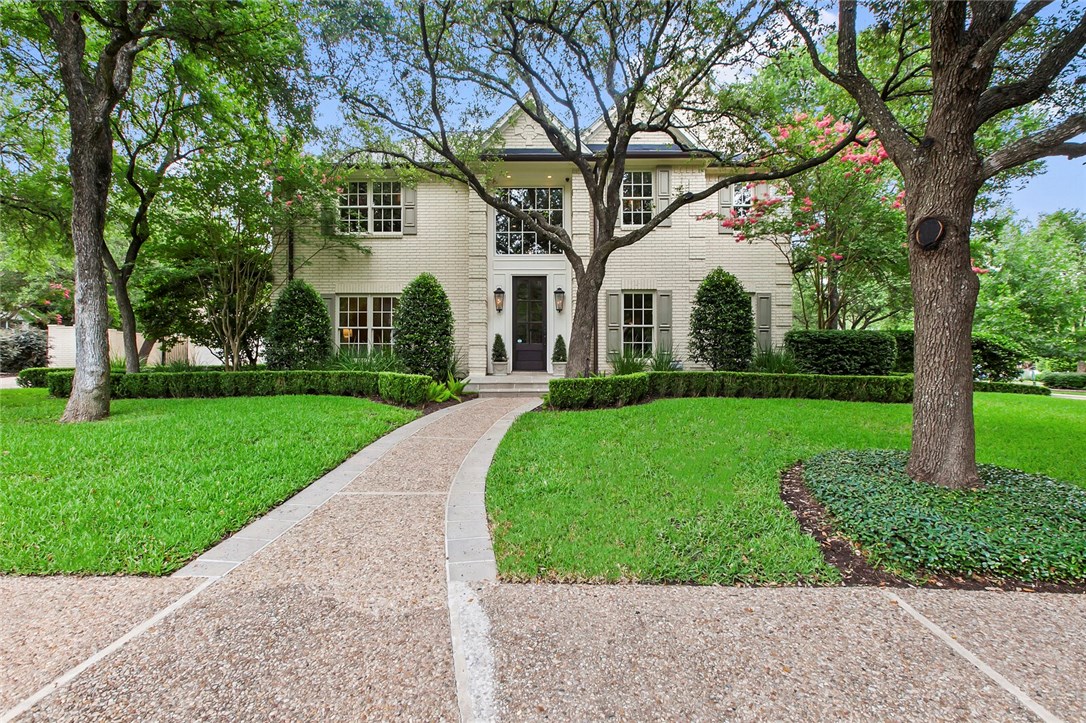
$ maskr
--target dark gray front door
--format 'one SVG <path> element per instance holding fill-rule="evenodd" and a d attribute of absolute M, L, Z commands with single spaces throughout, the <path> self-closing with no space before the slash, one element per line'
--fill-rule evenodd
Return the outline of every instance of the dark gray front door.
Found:
<path fill-rule="evenodd" d="M 531 277 L 513 277 L 513 336 L 512 369 L 516 371 L 546 371 L 546 277 L 540 276 Z"/>

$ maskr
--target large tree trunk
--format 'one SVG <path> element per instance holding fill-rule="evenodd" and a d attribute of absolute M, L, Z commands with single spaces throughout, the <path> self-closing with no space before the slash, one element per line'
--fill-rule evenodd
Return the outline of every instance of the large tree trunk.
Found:
<path fill-rule="evenodd" d="M 76 368 L 70 397 L 61 421 L 77 422 L 98 420 L 108 415 L 110 407 L 107 286 L 101 251 L 103 243 L 106 203 L 111 177 L 112 145 L 108 124 L 87 123 L 82 129 L 73 120 L 71 162 L 73 196 L 72 215 L 72 233 L 75 255 L 75 336 Z"/>
<path fill-rule="evenodd" d="M 968 160 L 972 153 L 965 152 L 954 163 L 936 163 L 907 186 L 910 238 L 910 268 L 914 299 L 915 333 L 915 393 L 913 407 L 912 443 L 907 472 L 914 479 L 950 488 L 969 488 L 979 486 L 975 457 L 971 332 L 979 285 L 970 260 L 969 236 L 977 190 L 976 169 Z M 936 217 L 944 224 L 945 233 L 938 251 L 924 251 L 914 240 L 916 224 L 925 217 Z"/>
<path fill-rule="evenodd" d="M 593 366 L 593 334 L 597 323 L 598 299 L 604 276 L 604 265 L 591 258 L 586 270 L 577 280 L 576 301 L 569 341 L 566 374 L 567 378 L 583 377 L 591 373 Z"/>

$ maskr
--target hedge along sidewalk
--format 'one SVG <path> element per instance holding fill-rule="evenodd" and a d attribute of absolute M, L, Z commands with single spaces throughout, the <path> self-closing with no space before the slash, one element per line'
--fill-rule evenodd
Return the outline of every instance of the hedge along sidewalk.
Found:
<path fill-rule="evenodd" d="M 111 395 L 113 399 L 134 398 L 171 398 L 259 396 L 302 394 L 344 395 L 378 398 L 391 403 L 413 406 L 426 402 L 431 378 L 427 376 L 389 372 L 341 371 L 265 371 L 142 373 L 130 374 L 113 372 L 111 376 Z M 70 396 L 74 372 L 62 371 L 48 374 L 47 381 L 50 395 L 56 397 Z"/>
<path fill-rule="evenodd" d="M 556 409 L 598 408 L 629 405 L 651 398 L 717 397 L 798 398 L 890 403 L 907 403 L 913 399 L 913 380 L 911 376 L 871 376 L 757 373 L 751 372 L 673 371 L 572 379 L 553 379 L 549 381 L 548 407 Z M 1005 383 L 975 382 L 975 391 L 1050 395 L 1051 391 L 1044 387 Z"/>

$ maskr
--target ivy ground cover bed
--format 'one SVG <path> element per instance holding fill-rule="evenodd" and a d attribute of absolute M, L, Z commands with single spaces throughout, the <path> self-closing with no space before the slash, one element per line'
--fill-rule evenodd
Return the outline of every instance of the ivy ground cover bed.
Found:
<path fill-rule="evenodd" d="M 108 420 L 88 424 L 62 425 L 57 422 L 66 401 L 47 397 L 44 389 L 0 390 L 0 573 L 167 574 L 183 566 L 189 559 L 284 500 L 370 442 L 418 416 L 418 412 L 349 397 L 299 396 L 246 398 L 114 400 Z"/>
<path fill-rule="evenodd" d="M 500 575 L 507 580 L 626 581 L 714 584 L 832 584 L 841 580 L 837 569 L 825 563 L 816 540 L 804 534 L 780 497 L 779 474 L 793 463 L 833 449 L 907 449 L 911 416 L 910 405 L 787 399 L 696 398 L 663 400 L 631 407 L 580 412 L 547 412 L 522 415 L 500 445 L 488 477 L 486 500 Z M 1081 450 L 1086 449 L 1086 410 L 1078 400 L 982 393 L 975 396 L 979 461 L 1045 475 L 1086 488 L 1086 470 L 1081 461 Z"/>

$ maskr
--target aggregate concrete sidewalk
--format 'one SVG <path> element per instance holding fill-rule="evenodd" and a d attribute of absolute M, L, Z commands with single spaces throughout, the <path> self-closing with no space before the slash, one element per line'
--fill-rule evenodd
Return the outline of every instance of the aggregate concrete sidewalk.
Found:
<path fill-rule="evenodd" d="M 23 718 L 34 720 L 147 720 L 207 721 L 407 719 L 412 720 L 457 720 L 458 712 L 445 579 L 445 506 L 450 483 L 465 455 L 494 422 L 529 399 L 484 399 L 463 405 L 399 442 L 313 512 L 221 578 L 208 577 L 188 603 L 39 702 Z M 195 578 L 171 578 L 188 592 Z"/>

